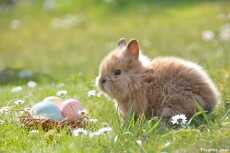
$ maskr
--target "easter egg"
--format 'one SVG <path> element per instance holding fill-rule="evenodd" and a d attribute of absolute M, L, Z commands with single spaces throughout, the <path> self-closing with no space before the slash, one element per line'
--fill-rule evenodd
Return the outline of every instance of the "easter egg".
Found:
<path fill-rule="evenodd" d="M 43 101 L 47 101 L 55 103 L 58 107 L 60 107 L 63 100 L 62 98 L 54 96 L 48 96 L 50 97 L 46 97 Z"/>
<path fill-rule="evenodd" d="M 44 101 L 39 103 L 38 103 L 33 106 L 32 109 L 32 114 L 33 116 L 37 116 L 47 118 L 53 120 L 62 120 L 64 119 L 60 110 L 58 106 L 53 103 L 49 101 Z"/>
<path fill-rule="evenodd" d="M 74 120 L 80 117 L 80 114 L 77 113 L 81 110 L 82 110 L 82 108 L 80 104 L 79 100 L 73 99 L 68 99 L 66 100 L 62 103 L 60 108 L 63 116 L 67 119 L 70 120 Z"/>

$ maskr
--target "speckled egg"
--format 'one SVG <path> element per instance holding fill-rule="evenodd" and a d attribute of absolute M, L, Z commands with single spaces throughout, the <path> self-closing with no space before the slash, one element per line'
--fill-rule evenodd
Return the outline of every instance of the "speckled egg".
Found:
<path fill-rule="evenodd" d="M 61 112 L 58 106 L 52 102 L 48 101 L 45 101 L 38 103 L 33 106 L 32 109 L 32 115 L 34 116 L 38 116 L 46 118 L 53 120 L 57 120 L 59 121 L 64 119 L 64 117 L 63 117 Z"/>
<path fill-rule="evenodd" d="M 63 116 L 67 119 L 70 120 L 74 120 L 80 117 L 79 112 L 78 114 L 79 110 L 82 110 L 82 108 L 80 104 L 80 101 L 75 99 L 68 99 L 66 100 L 62 103 L 60 108 Z"/>
<path fill-rule="evenodd" d="M 47 101 L 55 103 L 60 109 L 61 104 L 63 101 L 63 99 L 59 97 L 53 96 L 48 96 L 50 97 L 46 97 L 43 101 Z"/>

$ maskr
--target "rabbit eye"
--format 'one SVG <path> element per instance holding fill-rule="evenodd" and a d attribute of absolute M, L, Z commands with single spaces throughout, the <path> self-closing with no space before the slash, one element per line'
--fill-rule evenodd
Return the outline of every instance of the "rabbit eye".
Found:
<path fill-rule="evenodd" d="M 115 69 L 117 70 L 114 70 L 113 74 L 116 75 L 120 75 L 121 74 L 121 70 L 119 69 Z"/>

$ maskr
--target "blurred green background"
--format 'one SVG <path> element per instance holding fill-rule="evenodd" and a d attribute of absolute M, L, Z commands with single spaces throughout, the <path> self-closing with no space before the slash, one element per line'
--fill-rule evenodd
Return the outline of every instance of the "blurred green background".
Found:
<path fill-rule="evenodd" d="M 40 101 L 47 96 L 55 95 L 57 91 L 65 89 L 68 93 L 67 97 L 77 97 L 94 118 L 100 119 L 98 124 L 106 121 L 114 130 L 113 134 L 95 139 L 84 137 L 72 137 L 63 132 L 52 135 L 54 139 L 50 140 L 48 133 L 33 134 L 21 127 L 15 118 L 9 115 L 1 115 L 0 121 L 4 120 L 7 124 L 0 124 L 0 152 L 39 152 L 43 153 L 52 152 L 93 152 L 97 153 L 106 152 L 153 152 L 153 147 L 155 152 L 201 152 L 200 148 L 210 148 L 229 149 L 230 144 L 229 139 L 230 120 L 229 122 L 230 96 L 230 0 L 225 0 L 0 0 L 0 107 L 9 106 L 15 107 L 14 101 L 20 99 L 25 100 L 24 104 L 15 108 L 22 108 Z M 193 125 L 186 129 L 177 130 L 163 129 L 150 122 L 146 122 L 140 125 L 130 125 L 131 128 L 123 128 L 120 123 L 115 109 L 112 103 L 107 103 L 111 101 L 103 97 L 88 97 L 87 92 L 95 88 L 94 81 L 97 75 L 100 61 L 113 49 L 117 46 L 117 42 L 120 37 L 135 38 L 139 40 L 144 53 L 153 58 L 157 56 L 176 56 L 196 62 L 204 67 L 217 85 L 222 95 L 221 107 L 211 117 L 206 124 L 193 128 Z M 26 84 L 30 79 L 37 82 L 37 88 L 29 88 Z M 16 93 L 11 90 L 20 85 L 23 90 Z M 136 144 L 137 139 L 143 140 L 143 147 Z M 117 137 L 117 142 L 112 141 Z"/>
<path fill-rule="evenodd" d="M 208 69 L 218 70 L 210 73 L 214 73 L 223 68 L 229 68 L 229 41 L 220 41 L 218 37 L 222 27 L 229 22 L 229 1 L 219 0 L 181 0 L 175 1 L 167 0 L 163 1 L 153 0 L 132 1 L 124 0 L 47 0 L 20 0 L 10 3 L 16 3 L 11 5 L 8 0 L 1 0 L 0 19 L 0 68 L 13 68 L 26 69 L 50 75 L 54 78 L 62 79 L 76 73 L 81 72 L 92 75 L 96 75 L 99 63 L 106 54 L 116 46 L 117 41 L 120 37 L 135 38 L 139 40 L 145 53 L 151 57 L 168 55 L 171 56 L 179 56 L 200 63 Z M 202 31 L 211 31 L 217 36 L 209 42 L 202 40 Z M 4 2 L 8 1 L 8 5 Z"/>

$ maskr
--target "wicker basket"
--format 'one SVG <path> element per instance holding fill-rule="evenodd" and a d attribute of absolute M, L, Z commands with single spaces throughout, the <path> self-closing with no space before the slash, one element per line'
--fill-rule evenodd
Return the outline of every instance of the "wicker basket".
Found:
<path fill-rule="evenodd" d="M 25 114 L 20 117 L 20 121 L 23 125 L 25 127 L 31 129 L 36 129 L 41 128 L 46 131 L 56 128 L 56 129 L 60 129 L 65 127 L 70 128 L 83 128 L 87 125 L 88 117 L 85 115 L 81 116 L 79 119 L 75 120 L 66 120 L 58 121 L 42 118 L 33 118 L 33 117 L 30 113 L 26 112 Z"/>

